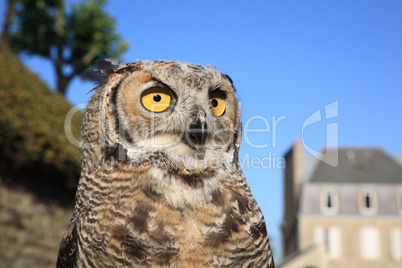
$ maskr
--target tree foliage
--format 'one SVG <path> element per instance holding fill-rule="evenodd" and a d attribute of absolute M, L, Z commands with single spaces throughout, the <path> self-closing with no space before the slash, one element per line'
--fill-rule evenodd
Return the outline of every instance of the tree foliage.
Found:
<path fill-rule="evenodd" d="M 119 57 L 126 49 L 128 45 L 115 30 L 115 22 L 113 18 L 103 10 L 104 8 L 105 0 L 87 0 L 71 5 L 67 7 L 63 0 L 15 0 L 14 7 L 14 18 L 11 23 L 9 38 L 10 45 L 15 51 L 39 55 L 47 58 L 51 60 L 55 68 L 57 79 L 57 90 L 65 95 L 67 87 L 73 77 L 80 74 L 89 67 L 96 58 L 103 57 Z"/>
<path fill-rule="evenodd" d="M 61 94 L 52 91 L 34 74 L 27 69 L 6 46 L 0 46 L 0 72 L 4 75 L 0 76 L 0 131 L 0 176 L 2 180 L 5 173 L 12 175 L 13 183 L 22 184 L 43 195 L 54 195 L 58 198 L 66 194 L 71 198 L 74 194 L 80 171 L 80 153 L 78 148 L 71 143 L 66 136 L 64 126 L 66 115 L 72 107 Z M 75 139 L 79 141 L 80 129 L 83 115 L 77 111 L 72 118 L 70 128 Z"/>

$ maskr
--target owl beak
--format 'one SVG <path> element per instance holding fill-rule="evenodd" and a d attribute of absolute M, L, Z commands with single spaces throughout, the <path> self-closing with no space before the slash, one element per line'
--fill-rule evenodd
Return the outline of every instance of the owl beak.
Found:
<path fill-rule="evenodd" d="M 205 141 L 207 137 L 207 132 L 206 115 L 204 111 L 199 111 L 196 115 L 194 121 L 190 124 L 188 136 L 189 139 L 188 142 L 190 146 L 196 149 L 201 149 L 205 143 Z"/>

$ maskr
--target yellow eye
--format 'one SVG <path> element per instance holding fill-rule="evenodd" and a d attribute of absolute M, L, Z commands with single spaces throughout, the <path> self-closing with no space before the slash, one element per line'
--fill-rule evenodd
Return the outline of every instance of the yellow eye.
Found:
<path fill-rule="evenodd" d="M 226 109 L 226 95 L 224 92 L 220 91 L 215 91 L 210 94 L 210 103 L 211 109 L 214 115 L 217 116 L 222 116 L 224 113 Z"/>
<path fill-rule="evenodd" d="M 142 93 L 142 95 L 141 100 L 144 107 L 150 111 L 155 112 L 162 112 L 166 110 L 170 105 L 172 100 L 172 93 L 170 90 L 162 88 L 150 88 Z"/>

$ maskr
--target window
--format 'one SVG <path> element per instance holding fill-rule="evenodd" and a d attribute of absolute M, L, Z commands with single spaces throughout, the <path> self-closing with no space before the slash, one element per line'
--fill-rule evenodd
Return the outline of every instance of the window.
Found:
<path fill-rule="evenodd" d="M 359 205 L 360 211 L 362 214 L 371 215 L 376 214 L 378 209 L 377 202 L 377 195 L 375 191 L 371 189 L 366 189 L 362 191 L 361 190 L 359 197 Z"/>
<path fill-rule="evenodd" d="M 332 189 L 326 189 L 321 192 L 321 209 L 322 213 L 327 214 L 334 214 L 338 213 L 338 194 L 336 190 Z"/>
<path fill-rule="evenodd" d="M 391 234 L 391 253 L 394 260 L 399 262 L 402 261 L 402 228 L 393 228 L 391 231 L 390 236 Z"/>
<path fill-rule="evenodd" d="M 330 253 L 331 248 L 332 248 L 329 242 L 330 241 L 329 234 L 329 230 L 330 229 L 326 228 L 324 230 L 324 242 L 326 246 L 326 252 L 329 253 Z"/>
<path fill-rule="evenodd" d="M 331 193 L 327 193 L 327 197 L 325 198 L 327 198 L 326 203 L 327 201 L 326 205 L 328 209 L 332 209 L 333 207 L 333 195 Z"/>
<path fill-rule="evenodd" d="M 381 254 L 380 239 L 380 234 L 378 229 L 374 227 L 363 227 L 360 231 L 360 255 L 363 259 L 368 260 L 374 260 L 379 259 Z"/>
<path fill-rule="evenodd" d="M 371 209 L 372 205 L 372 198 L 370 194 L 368 193 L 366 193 L 364 197 L 365 199 L 365 208 L 367 209 Z"/>
<path fill-rule="evenodd" d="M 336 227 L 326 227 L 316 226 L 314 229 L 314 241 L 316 245 L 320 245 L 324 244 L 326 247 L 326 252 L 329 258 L 332 259 L 337 259 L 341 258 L 342 254 L 342 245 L 341 232 L 340 228 Z"/>
<path fill-rule="evenodd" d="M 320 245 L 325 243 L 324 231 L 323 227 L 319 226 L 316 226 L 314 229 L 314 241 L 315 245 Z"/>

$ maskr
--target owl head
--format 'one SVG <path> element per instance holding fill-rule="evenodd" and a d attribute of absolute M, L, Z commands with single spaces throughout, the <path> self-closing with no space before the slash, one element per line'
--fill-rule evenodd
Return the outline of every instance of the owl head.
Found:
<path fill-rule="evenodd" d="M 96 147 L 98 151 L 97 155 L 103 156 L 102 161 L 109 157 L 117 161 L 136 163 L 157 161 L 152 164 L 162 164 L 186 170 L 191 173 L 197 170 L 210 168 L 216 165 L 223 165 L 238 162 L 237 158 L 241 135 L 240 110 L 232 80 L 215 68 L 208 65 L 204 66 L 176 61 L 140 61 L 128 64 L 118 64 L 111 60 L 102 60 L 97 62 L 97 68 L 86 75 L 100 83 L 86 108 L 81 140 L 83 149 Z"/>

